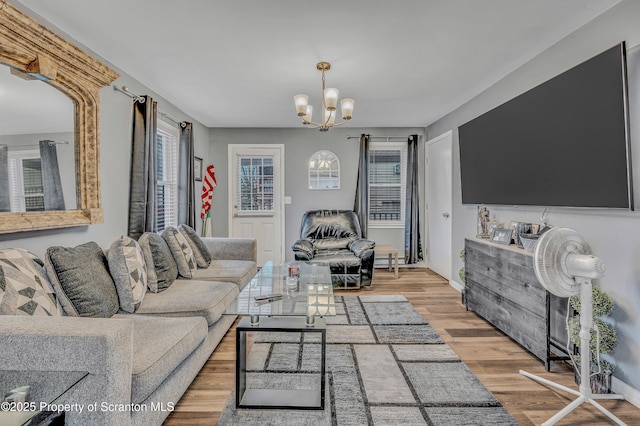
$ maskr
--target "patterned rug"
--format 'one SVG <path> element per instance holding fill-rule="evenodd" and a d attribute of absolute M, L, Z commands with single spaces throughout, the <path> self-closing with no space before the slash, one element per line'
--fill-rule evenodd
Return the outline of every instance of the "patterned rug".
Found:
<path fill-rule="evenodd" d="M 514 419 L 403 296 L 336 296 L 337 317 L 327 317 L 327 349 L 326 354 L 327 382 L 325 410 L 268 410 L 235 408 L 235 393 L 232 394 L 219 420 L 219 425 L 292 425 L 340 425 L 435 425 L 518 425 Z M 247 364 L 247 387 L 259 389 L 319 389 L 320 353 L 319 336 L 315 333 L 258 333 L 249 353 Z"/>

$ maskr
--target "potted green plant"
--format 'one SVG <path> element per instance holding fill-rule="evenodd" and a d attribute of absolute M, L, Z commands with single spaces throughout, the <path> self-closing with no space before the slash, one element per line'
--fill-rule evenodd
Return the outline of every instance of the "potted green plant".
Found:
<path fill-rule="evenodd" d="M 613 365 L 606 360 L 600 359 L 599 355 L 609 353 L 614 350 L 617 344 L 617 333 L 611 326 L 600 319 L 601 317 L 610 315 L 613 305 L 610 296 L 599 288 L 594 287 L 592 292 L 593 298 L 593 325 L 591 332 L 589 345 L 591 354 L 591 367 L 590 386 L 593 393 L 603 394 L 611 392 L 611 375 L 614 369 Z M 580 345 L 580 315 L 578 314 L 571 319 L 568 324 L 568 331 L 571 342 L 576 345 Z M 573 359 L 575 364 L 574 371 L 576 383 L 580 385 L 581 379 L 579 375 L 581 359 L 579 355 L 574 355 Z M 571 307 L 578 312 L 580 312 L 580 300 L 578 296 L 573 296 L 570 300 Z"/>
<path fill-rule="evenodd" d="M 459 271 L 458 273 L 459 275 L 460 280 L 461 278 L 462 283 L 466 283 L 465 269 L 464 265 Z M 462 249 L 460 252 L 460 258 L 464 263 L 465 261 L 465 249 Z"/>

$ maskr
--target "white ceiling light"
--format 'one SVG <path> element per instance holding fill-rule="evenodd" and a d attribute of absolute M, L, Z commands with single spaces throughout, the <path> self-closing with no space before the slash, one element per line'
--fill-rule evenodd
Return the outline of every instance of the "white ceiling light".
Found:
<path fill-rule="evenodd" d="M 317 128 L 321 131 L 328 131 L 331 127 L 343 125 L 352 118 L 353 111 L 355 102 L 354 99 L 348 98 L 342 99 L 340 103 L 343 122 L 335 123 L 336 110 L 339 90 L 335 88 L 325 88 L 325 71 L 330 70 L 331 66 L 329 62 L 318 62 L 317 69 L 322 72 L 322 108 L 321 113 L 322 115 L 321 122 L 317 123 L 312 121 L 312 117 L 313 107 L 308 104 L 308 95 L 304 94 L 298 94 L 293 97 L 297 115 L 301 117 L 304 125 L 310 128 L 316 129 Z"/>

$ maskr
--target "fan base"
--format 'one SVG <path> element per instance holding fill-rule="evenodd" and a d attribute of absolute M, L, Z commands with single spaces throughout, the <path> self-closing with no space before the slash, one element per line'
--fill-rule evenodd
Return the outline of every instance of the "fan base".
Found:
<path fill-rule="evenodd" d="M 617 424 L 623 426 L 627 425 L 597 402 L 595 400 L 623 400 L 625 396 L 614 394 L 592 394 L 588 397 L 581 393 L 565 386 L 551 381 L 524 371 L 520 369 L 520 374 L 539 382 L 559 389 L 579 397 L 575 400 L 542 424 L 542 426 L 553 425 L 579 406 L 583 403 L 590 403 Z"/>

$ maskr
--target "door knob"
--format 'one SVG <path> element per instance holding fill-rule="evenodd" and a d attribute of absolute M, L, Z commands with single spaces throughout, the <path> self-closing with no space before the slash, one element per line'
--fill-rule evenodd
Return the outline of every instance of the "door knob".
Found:
<path fill-rule="evenodd" d="M 235 208 L 237 209 L 238 208 L 238 204 L 235 204 L 234 207 Z"/>
<path fill-rule="evenodd" d="M 448 218 L 449 218 L 450 214 L 446 212 L 442 214 L 443 217 Z"/>

